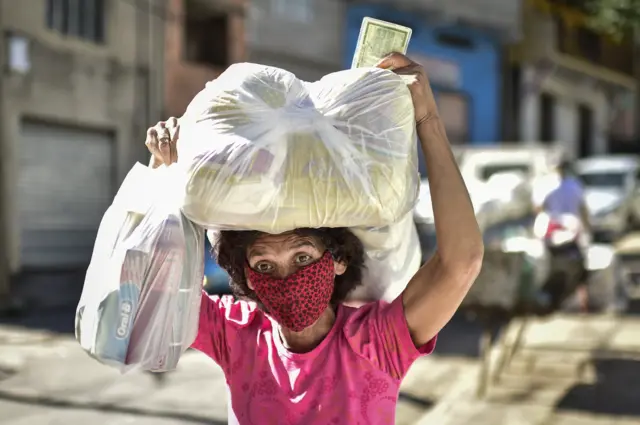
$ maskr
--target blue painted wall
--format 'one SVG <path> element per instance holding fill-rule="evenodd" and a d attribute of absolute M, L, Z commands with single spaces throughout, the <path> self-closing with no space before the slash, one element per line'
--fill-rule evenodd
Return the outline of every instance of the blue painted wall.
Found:
<path fill-rule="evenodd" d="M 414 28 L 408 54 L 415 53 L 438 59 L 456 63 L 460 69 L 461 83 L 457 90 L 464 93 L 470 98 L 468 113 L 469 143 L 474 144 L 493 144 L 501 139 L 500 109 L 501 105 L 501 74 L 499 42 L 480 30 L 459 26 L 442 26 L 426 24 L 423 19 L 404 12 L 400 12 L 386 6 L 374 5 L 353 5 L 347 10 L 346 45 L 344 62 L 346 67 L 350 67 L 357 42 L 362 19 L 367 16 L 406 25 Z M 448 34 L 458 34 L 472 40 L 474 44 L 473 49 L 460 49 L 438 43 L 436 36 L 441 30 L 446 30 Z M 438 91 L 438 87 L 434 87 L 434 91 Z"/>

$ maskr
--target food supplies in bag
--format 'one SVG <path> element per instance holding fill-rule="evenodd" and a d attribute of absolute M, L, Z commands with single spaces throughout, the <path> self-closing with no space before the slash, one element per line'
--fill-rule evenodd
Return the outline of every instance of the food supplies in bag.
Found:
<path fill-rule="evenodd" d="M 137 163 L 126 178 L 101 223 L 76 314 L 76 337 L 83 349 L 96 359 L 123 371 L 135 367 L 153 371 L 165 371 L 174 369 L 180 356 L 192 343 L 196 337 L 204 266 L 204 230 L 191 222 L 180 212 L 177 193 L 170 188 L 173 184 L 170 168 L 152 170 Z"/>
<path fill-rule="evenodd" d="M 178 152 L 179 163 L 187 173 L 186 195 L 182 211 L 188 218 L 204 227 L 262 231 L 276 233 L 303 227 L 341 227 L 362 226 L 383 227 L 399 221 L 413 208 L 418 195 L 417 149 L 414 114 L 411 97 L 405 81 L 391 71 L 374 68 L 353 69 L 330 74 L 315 83 L 303 82 L 286 70 L 261 65 L 244 63 L 232 65 L 217 79 L 211 82 L 193 99 L 181 121 L 181 131 Z"/>

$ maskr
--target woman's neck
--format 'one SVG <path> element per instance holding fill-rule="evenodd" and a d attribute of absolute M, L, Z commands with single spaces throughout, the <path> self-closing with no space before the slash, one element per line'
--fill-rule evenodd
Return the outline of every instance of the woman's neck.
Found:
<path fill-rule="evenodd" d="M 296 353 L 306 353 L 318 346 L 331 330 L 336 320 L 336 312 L 332 306 L 329 306 L 318 320 L 312 325 L 299 332 L 292 331 L 283 327 L 279 327 L 280 337 L 282 338 L 284 346 L 290 351 Z"/>

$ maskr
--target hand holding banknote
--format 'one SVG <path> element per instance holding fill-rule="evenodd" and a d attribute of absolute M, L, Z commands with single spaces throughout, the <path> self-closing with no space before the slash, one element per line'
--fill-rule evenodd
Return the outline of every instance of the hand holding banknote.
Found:
<path fill-rule="evenodd" d="M 145 144 L 152 155 L 149 167 L 156 168 L 162 165 L 169 165 L 177 161 L 177 150 L 176 148 L 179 136 L 179 124 L 177 118 L 172 117 L 165 121 L 158 122 L 155 126 L 148 129 Z"/>
<path fill-rule="evenodd" d="M 414 62 L 403 54 L 395 52 L 388 55 L 378 62 L 377 67 L 385 69 L 389 69 L 402 76 L 406 76 L 407 81 L 412 97 L 415 113 L 416 122 L 419 125 L 431 119 L 438 117 L 438 112 L 435 100 L 425 69 L 420 65 Z"/>

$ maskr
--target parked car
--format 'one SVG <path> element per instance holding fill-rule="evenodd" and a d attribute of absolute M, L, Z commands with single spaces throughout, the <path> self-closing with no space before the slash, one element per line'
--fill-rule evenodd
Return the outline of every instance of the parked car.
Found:
<path fill-rule="evenodd" d="M 608 241 L 617 240 L 631 228 L 640 224 L 640 164 L 638 157 L 630 155 L 610 155 L 608 156 L 598 156 L 582 159 L 576 162 L 575 171 L 585 187 L 585 201 L 591 216 L 591 222 L 595 240 Z"/>
<path fill-rule="evenodd" d="M 211 251 L 211 245 L 207 237 L 206 239 L 205 246 L 205 266 L 203 287 L 208 294 L 231 294 L 231 289 L 229 283 L 229 277 L 225 270 L 222 269 L 217 263 Z"/>

